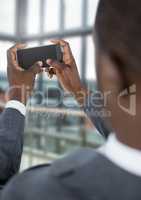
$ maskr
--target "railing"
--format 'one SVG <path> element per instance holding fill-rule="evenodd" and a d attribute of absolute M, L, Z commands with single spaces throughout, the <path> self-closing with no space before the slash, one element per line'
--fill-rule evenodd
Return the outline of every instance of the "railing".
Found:
<path fill-rule="evenodd" d="M 33 107 L 29 107 L 28 110 L 26 127 L 25 132 L 25 143 L 24 154 L 23 158 L 24 166 L 22 166 L 22 169 L 35 165 L 45 163 L 51 162 L 56 159 L 63 155 L 72 151 L 78 148 L 85 147 L 95 148 L 103 144 L 104 140 L 101 136 L 98 135 L 96 130 L 93 128 L 90 129 L 86 127 L 89 122 L 84 112 L 80 111 L 61 108 L 60 109 L 56 108 L 49 108 Z M 45 114 L 55 114 L 53 113 L 64 115 L 64 117 L 68 117 L 74 119 L 78 120 L 79 123 L 75 125 L 65 125 L 64 121 L 58 123 L 54 118 L 48 119 L 44 118 Z M 41 123 L 38 122 L 38 117 L 36 118 L 34 117 L 39 114 L 39 118 Z M 51 120 L 51 125 L 50 123 Z"/>
<path fill-rule="evenodd" d="M 28 107 L 27 110 L 26 124 L 25 133 L 25 139 L 24 152 L 23 156 L 21 169 L 23 169 L 39 164 L 51 162 L 56 159 L 73 150 L 81 147 L 85 147 L 96 148 L 104 143 L 104 139 L 99 135 L 93 126 L 88 120 L 86 114 L 82 111 L 78 110 L 74 110 L 62 108 L 56 108 L 34 107 Z M 74 118 L 78 120 L 78 124 L 72 125 L 65 125 L 64 121 L 58 123 L 57 120 L 51 119 L 52 124 L 50 124 L 50 118 L 45 119 L 45 114 L 53 114 L 55 115 L 60 114 L 65 117 Z M 87 125 L 91 126 L 91 129 L 87 129 Z M 1 107 L 5 105 L 0 104 Z"/>

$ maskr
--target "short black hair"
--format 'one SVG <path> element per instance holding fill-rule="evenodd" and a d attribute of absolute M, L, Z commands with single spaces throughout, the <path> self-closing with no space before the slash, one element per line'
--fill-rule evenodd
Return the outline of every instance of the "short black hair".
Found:
<path fill-rule="evenodd" d="M 141 1 L 139 0 L 100 0 L 97 13 L 95 25 L 95 33 L 96 41 L 100 50 L 110 55 L 116 55 L 124 65 L 124 66 L 131 67 L 135 69 L 140 69 L 141 71 Z"/>

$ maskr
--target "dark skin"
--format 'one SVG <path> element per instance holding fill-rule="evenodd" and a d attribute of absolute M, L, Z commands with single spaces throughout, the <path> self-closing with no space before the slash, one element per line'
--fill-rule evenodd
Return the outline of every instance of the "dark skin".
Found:
<path fill-rule="evenodd" d="M 50 65 L 51 68 L 53 68 L 54 72 L 56 75 L 61 85 L 64 89 L 65 90 L 70 92 L 76 99 L 80 105 L 83 105 L 84 103 L 85 98 L 89 95 L 89 92 L 84 86 L 81 82 L 76 63 L 70 47 L 69 43 L 63 40 L 53 40 L 50 42 L 54 42 L 52 43 L 57 44 L 63 47 L 64 52 L 63 59 L 63 63 L 62 63 L 57 62 L 59 61 L 47 60 L 47 64 Z M 46 71 L 48 72 L 48 68 Z"/>
<path fill-rule="evenodd" d="M 141 125 L 140 121 L 141 117 L 141 111 L 140 113 L 141 105 L 140 106 L 141 98 L 141 91 L 140 93 L 141 82 L 140 78 L 139 73 L 135 72 L 131 70 L 124 70 L 119 67 L 114 60 L 111 60 L 109 56 L 101 53 L 102 54 L 98 53 L 100 54 L 97 54 L 97 67 L 98 65 L 97 73 L 100 90 L 103 92 L 112 90 L 112 94 L 109 98 L 108 102 L 107 109 L 110 109 L 112 114 L 110 120 L 113 128 L 116 134 L 118 139 L 123 143 L 127 145 L 136 149 L 141 149 L 141 140 L 140 131 Z M 132 84 L 136 85 L 136 115 L 131 115 L 128 113 L 122 110 L 117 103 L 117 99 L 120 93 L 125 90 L 126 85 L 128 89 Z M 125 106 L 127 109 L 129 106 L 130 98 L 130 94 L 126 95 L 120 99 L 121 104 Z"/>
<path fill-rule="evenodd" d="M 18 49 L 22 49 L 26 46 L 23 44 L 16 44 L 16 45 L 9 49 L 7 53 L 8 63 L 7 69 L 7 73 L 9 84 L 9 90 L 7 94 L 8 101 L 9 100 L 17 100 L 23 103 L 24 104 L 26 104 L 28 98 L 32 92 L 34 85 L 36 75 L 44 71 L 42 67 L 43 63 L 39 61 L 32 66 L 31 67 L 29 70 L 23 70 L 18 64 L 16 58 L 16 53 Z"/>
<path fill-rule="evenodd" d="M 106 110 L 111 111 L 111 116 L 108 122 L 112 127 L 118 139 L 123 143 L 127 145 L 136 149 L 141 149 L 141 135 L 139 130 L 141 130 L 141 111 L 140 113 L 141 107 L 141 80 L 139 74 L 135 72 L 127 70 L 123 71 L 114 60 L 112 60 L 110 56 L 100 50 L 98 46 L 98 42 L 95 42 L 96 46 L 96 53 L 97 79 L 100 91 L 103 93 L 111 90 L 111 95 L 109 95 L 106 106 Z M 64 89 L 70 92 L 75 96 L 79 103 L 83 104 L 85 99 L 89 93 L 89 92 L 83 85 L 80 80 L 79 74 L 78 73 L 76 64 L 68 43 L 62 40 L 56 40 L 52 43 L 58 44 L 64 47 L 64 55 L 63 64 L 56 61 L 50 60 L 46 62 L 52 67 L 53 67 L 60 83 Z M 136 95 L 137 95 L 136 105 L 136 109 L 137 113 L 133 116 L 126 112 L 121 109 L 117 103 L 117 99 L 120 93 L 127 87 L 133 85 L 131 84 L 135 84 L 137 89 Z M 128 94 L 120 99 L 121 104 L 128 108 L 129 106 L 130 95 Z M 81 102 L 77 98 L 82 91 L 83 97 L 81 95 Z"/>

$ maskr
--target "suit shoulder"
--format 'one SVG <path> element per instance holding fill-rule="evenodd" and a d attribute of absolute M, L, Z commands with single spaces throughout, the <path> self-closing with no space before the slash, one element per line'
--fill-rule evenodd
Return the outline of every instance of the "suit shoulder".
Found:
<path fill-rule="evenodd" d="M 2 200 L 21 199 L 19 200 L 26 199 L 40 199 L 45 199 L 45 197 L 48 197 L 48 199 L 54 200 L 58 199 L 59 200 L 65 199 L 70 200 L 75 200 L 75 193 L 70 191 L 71 184 L 75 186 L 75 182 L 77 185 L 79 181 L 78 180 L 82 177 L 74 177 L 79 173 L 75 173 L 76 171 L 78 172 L 80 168 L 81 169 L 80 171 L 81 175 L 84 174 L 85 166 L 89 166 L 89 163 L 96 159 L 97 155 L 96 151 L 87 148 L 85 149 L 81 149 L 63 158 L 56 161 L 51 165 L 43 165 L 32 168 L 19 175 L 12 179 L 2 192 Z M 82 173 L 82 169 L 84 169 L 83 171 Z"/>
<path fill-rule="evenodd" d="M 81 167 L 88 164 L 91 160 L 95 159 L 97 156 L 98 155 L 95 150 L 88 148 L 82 148 L 78 150 L 70 154 L 70 155 L 58 160 L 53 163 L 50 169 L 50 173 L 53 175 L 57 176 L 61 176 L 66 174 L 70 174 L 72 173 Z"/>
<path fill-rule="evenodd" d="M 56 200 L 56 199 L 60 200 L 64 199 L 71 200 L 75 200 L 75 198 L 73 194 L 71 194 L 69 190 L 62 183 L 61 179 L 57 177 L 52 175 L 50 172 L 51 166 L 47 165 L 42 165 L 40 166 L 34 167 L 14 177 L 6 186 L 2 192 L 1 197 L 2 200 L 9 200 L 13 199 L 18 200 L 24 200 L 24 199 L 28 200 L 32 199 L 36 200 L 41 199 Z"/>

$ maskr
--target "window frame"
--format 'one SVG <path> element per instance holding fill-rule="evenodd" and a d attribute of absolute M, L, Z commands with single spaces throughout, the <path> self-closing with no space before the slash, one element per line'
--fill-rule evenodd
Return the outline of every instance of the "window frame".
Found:
<path fill-rule="evenodd" d="M 66 0 L 60 0 L 60 8 L 61 10 L 59 20 L 59 27 L 60 27 L 58 31 L 54 32 L 45 33 L 44 30 L 44 25 L 45 15 L 45 11 L 44 7 L 46 2 L 44 1 L 50 1 L 48 0 L 40 0 L 40 34 L 27 35 L 27 18 L 22 19 L 24 18 L 22 17 L 27 15 L 27 1 L 29 0 L 16 0 L 16 15 L 15 22 L 16 26 L 15 35 L 11 35 L 0 33 L 0 40 L 2 41 L 6 41 L 15 43 L 18 42 L 22 42 L 24 43 L 38 41 L 40 45 L 44 45 L 44 41 L 49 40 L 53 38 L 66 38 L 81 37 L 81 49 L 82 47 L 80 59 L 81 57 L 81 73 L 80 75 L 82 79 L 82 81 L 86 82 L 87 80 L 86 74 L 87 54 L 86 56 L 87 48 L 87 36 L 91 35 L 92 33 L 93 27 L 88 25 L 88 1 L 84 0 L 82 0 L 82 17 L 81 15 L 82 21 L 82 28 L 73 28 L 69 30 L 65 28 L 65 9 L 64 2 Z"/>

